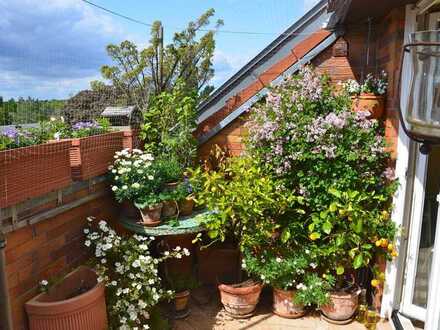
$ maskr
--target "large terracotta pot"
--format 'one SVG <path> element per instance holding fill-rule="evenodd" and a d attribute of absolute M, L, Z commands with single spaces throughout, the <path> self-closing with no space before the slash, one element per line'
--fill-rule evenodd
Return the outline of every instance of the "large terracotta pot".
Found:
<path fill-rule="evenodd" d="M 85 180 L 96 176 L 105 174 L 108 170 L 108 166 L 112 164 L 114 160 L 114 153 L 123 149 L 123 140 L 124 132 L 118 131 L 104 134 L 80 138 L 71 139 L 70 158 L 73 180 Z"/>
<path fill-rule="evenodd" d="M 176 201 L 172 200 L 170 201 L 165 201 L 163 202 L 162 215 L 163 218 L 169 218 L 173 217 L 177 215 L 177 205 Z"/>
<path fill-rule="evenodd" d="M 107 319 L 105 297 L 105 288 L 103 284 L 97 282 L 97 275 L 93 270 L 84 266 L 83 265 L 65 277 L 63 281 L 50 289 L 49 292 L 42 293 L 33 298 L 26 303 L 25 307 L 29 320 L 29 326 L 30 330 L 70 330 L 87 329 L 100 330 L 107 329 Z M 84 293 L 79 289 L 85 289 Z"/>
<path fill-rule="evenodd" d="M 385 104 L 383 96 L 378 96 L 374 94 L 365 93 L 352 98 L 352 109 L 355 111 L 366 111 L 370 112 L 370 118 L 378 119 L 382 117 L 384 110 Z"/>
<path fill-rule="evenodd" d="M 163 206 L 163 203 L 159 203 L 157 204 L 152 206 L 148 206 L 142 209 L 140 209 L 142 220 L 141 224 L 147 226 L 151 227 L 158 226 L 161 222 L 161 214 Z"/>
<path fill-rule="evenodd" d="M 301 317 L 305 315 L 305 310 L 303 306 L 298 305 L 294 304 L 293 300 L 295 296 L 296 290 L 288 290 L 290 291 L 273 288 L 273 312 L 277 315 L 286 318 L 297 318 Z"/>
<path fill-rule="evenodd" d="M 180 201 L 179 202 L 179 214 L 182 216 L 188 216 L 192 214 L 195 202 L 194 201 L 193 197 L 192 197 L 188 196 L 190 197 L 185 198 Z"/>
<path fill-rule="evenodd" d="M 358 298 L 359 294 L 358 290 L 353 290 L 349 292 L 335 291 L 330 293 L 330 304 L 321 307 L 321 311 L 324 316 L 326 320 L 332 323 L 341 323 L 339 324 L 347 323 L 351 321 L 355 312 L 356 312 L 358 305 Z"/>
<path fill-rule="evenodd" d="M 27 199 L 37 197 L 62 188 L 67 186 L 72 182 L 69 155 L 70 141 L 60 141 L 1 151 L 0 152 L 0 208 L 5 208 L 24 201 Z"/>
<path fill-rule="evenodd" d="M 241 284 L 237 285 L 233 285 L 221 284 L 218 286 L 220 293 L 222 303 L 226 311 L 231 317 L 236 318 L 247 318 L 253 315 L 254 312 L 258 303 L 262 288 L 262 283 L 251 283 L 253 284 L 241 286 Z"/>
<path fill-rule="evenodd" d="M 186 291 L 179 292 L 175 294 L 175 306 L 176 312 L 180 312 L 186 310 L 188 306 L 189 296 L 190 298 L 190 291 L 188 290 L 184 290 Z"/>

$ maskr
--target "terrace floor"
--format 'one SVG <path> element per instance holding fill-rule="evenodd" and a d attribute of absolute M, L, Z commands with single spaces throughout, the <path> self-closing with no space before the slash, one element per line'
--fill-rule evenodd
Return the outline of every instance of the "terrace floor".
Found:
<path fill-rule="evenodd" d="M 344 326 L 332 325 L 320 319 L 319 313 L 309 313 L 305 317 L 295 320 L 285 319 L 274 315 L 271 311 L 271 292 L 263 292 L 260 303 L 254 316 L 246 320 L 235 320 L 226 315 L 222 307 L 216 288 L 212 287 L 193 290 L 190 304 L 191 314 L 186 318 L 182 320 L 178 320 L 174 322 L 173 330 L 274 330 L 344 330 L 366 330 L 365 326 L 356 322 Z M 377 324 L 377 330 L 391 330 L 391 326 L 386 322 L 381 322 Z"/>

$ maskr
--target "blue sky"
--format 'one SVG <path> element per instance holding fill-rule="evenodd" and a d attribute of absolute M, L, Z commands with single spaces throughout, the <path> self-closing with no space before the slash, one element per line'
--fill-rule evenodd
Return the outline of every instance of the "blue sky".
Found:
<path fill-rule="evenodd" d="M 99 67 L 108 61 L 105 50 L 107 44 L 129 39 L 140 45 L 145 45 L 150 37 L 148 27 L 129 22 L 101 11 L 78 0 L 0 0 L 0 80 L 0 95 L 6 98 L 14 97 L 65 98 L 89 86 L 89 81 L 100 78 Z M 217 87 L 274 39 L 277 35 L 299 18 L 318 1 L 314 0 L 163 0 L 159 1 L 143 0 L 91 0 L 99 5 L 148 23 L 161 19 L 164 25 L 166 37 L 169 41 L 174 32 L 209 8 L 216 9 L 216 18 L 221 18 L 225 21 L 224 30 L 263 32 L 268 35 L 247 35 L 218 33 L 217 38 L 217 47 L 214 61 L 216 74 L 212 82 Z"/>

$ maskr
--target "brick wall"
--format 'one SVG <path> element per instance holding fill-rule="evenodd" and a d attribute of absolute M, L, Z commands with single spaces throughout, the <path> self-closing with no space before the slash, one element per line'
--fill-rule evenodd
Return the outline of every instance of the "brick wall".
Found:
<path fill-rule="evenodd" d="M 38 282 L 43 279 L 53 279 L 66 273 L 82 263 L 87 259 L 87 251 L 83 245 L 84 235 L 82 231 L 86 223 L 86 217 L 91 216 L 112 221 L 117 213 L 116 206 L 106 181 L 93 179 L 87 182 L 78 182 L 62 191 L 63 198 L 61 203 L 57 197 L 54 201 L 50 196 L 41 196 L 41 205 L 37 199 L 28 201 L 27 205 L 34 205 L 36 206 L 20 209 L 16 225 L 18 229 L 6 233 L 7 244 L 5 249 L 6 263 L 6 271 L 12 310 L 14 329 L 27 329 L 27 321 L 24 307 L 24 303 L 38 293 Z M 3 211 L 2 219 L 5 224 L 9 213 L 4 210 Z"/>
<path fill-rule="evenodd" d="M 400 53 L 403 40 L 405 13 L 404 6 L 393 10 L 383 18 L 372 22 L 370 27 L 367 21 L 356 25 L 346 27 L 346 34 L 337 40 L 333 45 L 325 50 L 312 61 L 318 72 L 328 74 L 335 83 L 349 79 L 361 80 L 370 72 L 377 72 L 383 69 L 389 74 L 389 88 L 387 96 L 386 111 L 383 120 L 386 138 L 392 153 L 392 159 L 396 160 L 398 125 L 398 114 L 397 110 L 398 100 L 397 83 L 400 60 Z M 223 148 L 227 149 L 233 154 L 239 154 L 244 148 L 242 136 L 246 131 L 244 127 L 245 117 L 240 117 L 234 121 L 212 138 L 200 146 L 199 155 L 203 159 L 216 144 Z M 198 134 L 205 133 L 234 109 L 238 106 L 236 100 L 231 99 L 227 106 L 228 110 L 224 114 L 221 110 L 201 124 L 198 130 Z M 370 43 L 366 42 L 370 37 Z M 266 79 L 265 84 L 270 81 Z"/>

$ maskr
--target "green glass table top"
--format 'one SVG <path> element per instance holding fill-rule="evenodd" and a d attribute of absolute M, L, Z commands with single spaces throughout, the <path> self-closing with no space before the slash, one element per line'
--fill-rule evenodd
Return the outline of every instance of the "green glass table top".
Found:
<path fill-rule="evenodd" d="M 162 222 L 159 226 L 154 227 L 150 227 L 137 223 L 138 219 L 136 219 L 125 217 L 120 217 L 119 221 L 124 228 L 138 234 L 153 236 L 159 236 L 180 235 L 185 234 L 196 233 L 200 232 L 204 230 L 203 225 L 202 227 L 196 218 L 208 213 L 208 211 L 198 211 L 189 216 L 179 218 L 178 225 L 172 225 L 174 221 L 170 220 L 166 220 Z"/>

